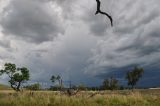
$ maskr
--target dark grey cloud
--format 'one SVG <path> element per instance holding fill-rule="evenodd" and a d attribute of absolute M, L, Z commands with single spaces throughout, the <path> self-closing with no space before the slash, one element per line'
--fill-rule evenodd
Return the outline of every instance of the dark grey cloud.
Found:
<path fill-rule="evenodd" d="M 96 43 L 95 44 L 96 38 L 91 35 L 90 36 L 86 30 L 85 32 L 86 26 L 77 24 L 72 26 L 67 27 L 67 29 L 71 29 L 62 36 L 58 36 L 54 41 L 55 42 L 47 42 L 39 44 L 34 44 L 25 42 L 21 42 L 11 41 L 18 44 L 14 46 L 19 50 L 14 53 L 15 59 L 10 62 L 16 63 L 19 66 L 25 66 L 29 68 L 31 75 L 31 77 L 30 81 L 33 82 L 33 81 L 48 82 L 50 85 L 50 80 L 49 80 L 52 74 L 58 75 L 62 76 L 64 81 L 67 81 L 71 79 L 74 84 L 78 84 L 83 83 L 92 85 L 97 84 L 98 84 L 98 80 L 95 78 L 89 75 L 84 74 L 83 68 L 87 66 L 86 62 L 90 54 L 90 50 Z M 91 83 L 90 80 L 94 80 L 94 84 Z M 24 46 L 22 48 L 21 44 L 22 45 Z"/>
<path fill-rule="evenodd" d="M 144 75 L 146 79 L 144 79 L 148 81 L 153 77 L 148 74 L 151 73 L 158 73 L 159 71 L 157 67 L 159 67 L 158 63 L 160 62 L 160 46 L 159 39 L 160 41 L 159 24 L 160 20 L 159 7 L 158 0 L 146 1 L 141 1 L 137 0 L 133 2 L 133 1 L 129 0 L 125 1 L 125 0 L 120 1 L 122 2 L 112 2 L 112 4 L 116 7 L 112 9 L 114 10 L 108 9 L 107 5 L 109 5 L 109 1 L 104 1 L 105 4 L 106 2 L 106 7 L 102 8 L 108 10 L 112 11 L 112 15 L 114 19 L 114 26 L 111 30 L 107 30 L 106 37 L 98 43 L 94 51 L 93 50 L 93 54 L 89 60 L 90 65 L 85 69 L 87 73 L 91 73 L 96 76 L 106 76 L 106 77 L 114 75 L 119 78 L 124 80 L 124 75 L 127 69 L 133 67 L 137 65 L 144 67 L 146 71 L 146 74 Z M 153 74 L 157 77 L 153 80 L 159 80 L 159 75 Z M 147 68 L 153 65 L 154 63 L 154 67 L 150 68 Z M 96 22 L 98 23 L 100 22 L 94 21 L 96 26 Z M 91 25 L 91 29 L 95 27 Z M 90 31 L 96 35 L 94 31 Z M 148 85 L 151 84 L 152 83 L 148 83 Z M 152 7 L 149 6 L 152 5 Z M 144 84 L 147 85 L 147 83 Z M 97 25 L 98 28 L 98 24 Z"/>
<path fill-rule="evenodd" d="M 159 76 L 160 72 L 159 69 L 160 69 L 156 63 L 156 67 L 154 63 L 154 66 L 150 65 L 151 66 L 145 66 L 144 69 L 145 71 L 141 79 L 137 84 L 138 87 L 149 87 L 160 86 L 159 80 Z M 110 78 L 111 76 L 116 78 L 118 79 L 120 84 L 127 86 L 127 82 L 125 78 L 126 74 L 127 71 L 132 70 L 134 66 L 135 66 L 137 65 L 133 64 L 132 65 L 124 67 L 118 68 L 117 69 L 115 68 L 110 69 L 108 72 L 101 74 L 96 75 L 96 77 L 100 78 L 101 79 Z M 155 71 L 150 71 L 153 70 Z M 154 84 L 153 82 L 154 80 Z"/>
<path fill-rule="evenodd" d="M 88 8 L 84 6 L 85 8 L 83 9 L 84 15 L 81 16 L 81 21 L 82 19 L 84 23 L 89 26 L 89 29 L 92 35 L 98 36 L 102 36 L 106 35 L 107 29 L 110 28 L 110 22 L 106 16 L 98 14 L 99 15 L 95 15 L 97 5 L 96 7 L 96 1 L 93 0 L 91 4 L 90 2 L 91 8 L 88 7 Z"/>
<path fill-rule="evenodd" d="M 19 66 L 25 66 L 29 68 L 31 73 L 31 78 L 30 82 L 37 82 L 50 83 L 49 79 L 52 74 L 61 75 L 65 81 L 70 80 L 77 84 L 80 83 L 85 83 L 91 85 L 99 85 L 103 79 L 107 77 L 114 76 L 118 78 L 122 83 L 126 83 L 124 80 L 125 72 L 137 65 L 145 68 L 145 73 L 141 83 L 148 82 L 144 85 L 150 84 L 149 81 L 151 80 L 155 81 L 155 85 L 159 84 L 155 80 L 159 80 L 160 46 L 159 25 L 160 19 L 159 0 L 152 0 L 148 1 L 144 0 L 122 0 L 118 1 L 112 0 L 101 0 L 102 4 L 102 10 L 112 15 L 114 22 L 114 26 L 110 27 L 110 21 L 104 16 L 98 15 L 94 16 L 96 9 L 96 0 L 12 0 L 5 9 L 0 17 L 3 31 L 2 37 L 0 34 L 0 43 L 2 50 L 4 50 L 0 57 L 9 57 L 13 55 L 14 59 L 8 58 L 7 59 L 3 58 L 0 60 L 0 64 L 10 61 L 15 63 Z M 9 45 L 16 50 L 10 52 L 4 49 Z M 8 43 L 2 41 L 6 39 Z M 23 42 L 28 41 L 30 42 Z"/>
<path fill-rule="evenodd" d="M 36 43 L 41 43 L 41 42 L 53 40 L 53 38 L 57 36 L 58 34 L 63 33 L 63 23 L 60 21 L 62 21 L 59 17 L 57 12 L 54 11 L 49 5 L 49 4 L 37 1 L 27 0 L 11 0 L 9 4 L 5 9 L 1 20 L 1 25 L 3 29 L 3 33 L 7 36 L 8 35 L 14 36 L 18 38 L 20 38 L 26 41 L 30 41 Z"/>

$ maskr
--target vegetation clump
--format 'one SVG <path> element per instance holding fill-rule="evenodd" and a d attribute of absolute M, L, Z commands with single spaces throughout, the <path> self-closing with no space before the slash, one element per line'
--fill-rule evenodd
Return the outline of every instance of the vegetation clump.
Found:
<path fill-rule="evenodd" d="M 26 67 L 18 68 L 17 68 L 15 64 L 9 63 L 5 63 L 4 68 L 5 69 L 0 70 L 0 75 L 4 74 L 8 75 L 9 79 L 9 81 L 8 81 L 10 84 L 11 88 L 12 88 L 17 91 L 20 91 L 21 84 L 24 82 L 29 80 L 29 71 Z"/>

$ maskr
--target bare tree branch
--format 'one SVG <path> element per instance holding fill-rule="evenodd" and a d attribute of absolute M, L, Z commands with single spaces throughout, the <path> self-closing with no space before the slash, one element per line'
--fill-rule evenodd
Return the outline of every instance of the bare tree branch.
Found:
<path fill-rule="evenodd" d="M 100 0 L 96 0 L 97 4 L 97 10 L 95 14 L 96 15 L 99 13 L 103 15 L 105 15 L 110 19 L 111 25 L 112 27 L 113 25 L 113 20 L 111 16 L 105 12 L 101 11 L 100 6 L 101 8 L 101 4 Z"/>

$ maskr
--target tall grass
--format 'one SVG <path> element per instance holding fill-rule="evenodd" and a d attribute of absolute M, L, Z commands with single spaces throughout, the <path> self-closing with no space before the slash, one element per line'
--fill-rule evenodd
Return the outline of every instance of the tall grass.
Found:
<path fill-rule="evenodd" d="M 26 92 L 26 91 L 22 93 L 0 93 L 0 106 L 160 106 L 160 96 L 156 95 L 146 95 L 136 91 L 137 92 L 124 93 L 118 92 L 120 91 L 114 92 L 106 92 L 102 94 L 98 94 L 92 97 L 90 97 L 90 94 L 95 92 L 81 92 L 77 95 L 70 97 L 69 97 L 65 95 L 61 95 L 57 92 L 44 91 L 40 92 L 34 92 L 32 95 L 30 92 Z"/>

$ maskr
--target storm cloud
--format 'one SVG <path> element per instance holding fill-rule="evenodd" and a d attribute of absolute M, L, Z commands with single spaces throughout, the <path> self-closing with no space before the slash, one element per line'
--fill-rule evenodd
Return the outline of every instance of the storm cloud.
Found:
<path fill-rule="evenodd" d="M 63 24 L 61 19 L 59 15 L 58 17 L 58 12 L 51 8 L 51 6 L 47 3 L 37 1 L 29 0 L 12 0 L 7 7 L 5 7 L 1 21 L 2 29 L 3 27 L 3 32 L 5 35 L 16 36 L 17 38 L 21 38 L 22 40 L 29 41 L 36 43 L 40 43 L 42 42 L 51 40 L 59 34 L 63 33 L 64 32 L 63 28 Z"/>
<path fill-rule="evenodd" d="M 125 72 L 131 69 L 135 66 L 139 66 L 144 67 L 145 71 L 143 79 L 139 84 L 146 86 L 156 86 L 160 85 L 157 81 L 160 79 L 159 75 L 160 71 L 159 65 L 160 61 L 160 12 L 159 8 L 160 4 L 160 0 L 152 0 L 148 1 L 144 0 L 121 0 L 117 1 L 113 0 L 101 0 L 102 4 L 102 10 L 110 14 L 113 18 L 113 27 L 111 27 L 107 17 L 100 15 L 95 15 L 96 7 L 96 0 L 8 0 L 8 3 L 3 2 L 0 11 L 0 27 L 1 31 L 0 36 L 0 50 L 3 51 L 0 55 L 0 62 L 1 66 L 6 62 L 13 62 L 20 66 L 25 66 L 29 68 L 31 72 L 31 82 L 41 82 L 50 83 L 49 79 L 52 74 L 61 75 L 65 81 L 72 80 L 72 82 L 76 84 L 83 83 L 94 86 L 95 85 L 100 85 L 102 80 L 107 77 L 114 76 L 119 79 L 121 83 L 126 84 L 125 79 L 124 81 Z M 152 85 L 151 80 L 156 82 Z"/>
<path fill-rule="evenodd" d="M 160 44 L 159 42 L 160 38 L 160 34 L 158 29 L 160 28 L 160 14 L 159 16 L 160 10 L 157 8 L 159 7 L 158 0 L 146 1 L 141 1 L 137 0 L 133 2 L 133 1 L 129 0 L 125 1 L 121 0 L 120 2 L 114 2 L 115 8 L 111 11 L 115 11 L 117 13 L 113 13 L 113 17 L 115 17 L 114 26 L 112 29 L 107 31 L 106 36 L 106 37 L 97 43 L 97 47 L 93 50 L 93 54 L 89 60 L 90 65 L 86 68 L 86 72 L 91 73 L 92 71 L 94 75 L 103 76 L 113 75 L 114 76 L 120 75 L 119 77 L 124 80 L 124 77 L 126 70 L 129 70 L 135 66 L 140 66 L 146 68 L 145 79 L 150 82 L 150 77 L 146 75 L 150 73 L 155 73 L 159 72 L 159 64 L 155 63 L 159 63 L 160 57 L 159 59 L 160 53 Z M 159 74 L 154 74 L 155 79 L 153 80 L 158 80 L 159 76 Z M 149 67 L 154 64 L 154 68 Z"/>

